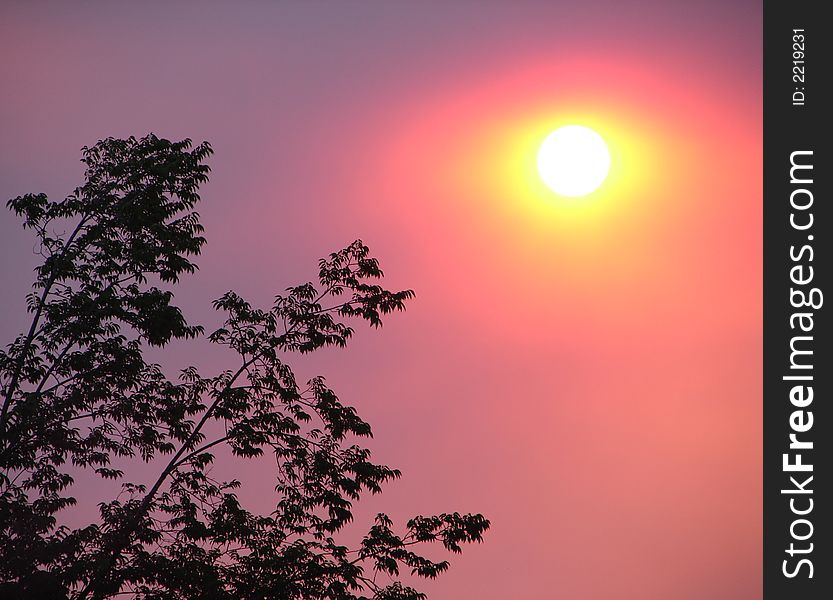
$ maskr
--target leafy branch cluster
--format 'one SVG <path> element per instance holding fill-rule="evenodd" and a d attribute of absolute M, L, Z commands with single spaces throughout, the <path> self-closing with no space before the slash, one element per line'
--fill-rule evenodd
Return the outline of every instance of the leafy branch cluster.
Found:
<path fill-rule="evenodd" d="M 204 598 L 347 599 L 414 600 L 425 596 L 397 579 L 401 572 L 432 579 L 448 568 L 448 561 L 431 561 L 417 551 L 421 544 L 438 543 L 456 553 L 464 543 L 480 541 L 490 522 L 480 515 L 452 513 L 411 519 L 400 533 L 383 513 L 355 549 L 342 544 L 335 537 L 351 520 L 353 504 L 365 493 L 377 493 L 400 472 L 372 461 L 369 451 L 356 442 L 371 435 L 371 427 L 318 377 L 301 385 L 287 361 L 290 356 L 348 343 L 357 320 L 378 328 L 386 314 L 403 310 L 412 291 L 390 291 L 378 284 L 384 274 L 361 240 L 319 262 L 318 281 L 290 288 L 267 309 L 256 308 L 232 291 L 213 303 L 225 315 L 222 327 L 209 334 L 187 322 L 168 289 L 197 268 L 192 261 L 205 243 L 196 207 L 199 187 L 208 178 L 210 145 L 168 141 L 151 135 L 141 139 L 106 139 L 82 151 L 87 181 L 65 200 L 55 202 L 38 193 L 15 198 L 7 204 L 37 236 L 42 259 L 28 303 L 32 323 L 0 355 L 0 592 L 47 598 L 102 599 L 124 594 L 143 599 Z M 216 451 L 224 447 L 241 460 L 273 455 L 276 479 L 275 510 L 266 515 L 247 511 L 238 496 L 239 481 L 216 481 L 210 474 Z M 191 366 L 173 380 L 145 357 L 147 347 L 203 336 L 237 355 L 235 367 L 207 377 Z M 75 476 L 85 470 L 120 483 L 122 494 L 99 505 L 98 517 L 83 527 L 69 527 L 61 517 L 77 501 L 72 494 Z M 127 460 L 163 465 L 155 480 L 133 483 L 119 467 Z"/>

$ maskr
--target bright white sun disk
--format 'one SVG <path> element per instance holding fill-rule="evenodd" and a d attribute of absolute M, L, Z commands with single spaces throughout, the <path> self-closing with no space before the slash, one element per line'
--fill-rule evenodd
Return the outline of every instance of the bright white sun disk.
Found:
<path fill-rule="evenodd" d="M 596 190 L 607 177 L 610 165 L 610 156 L 608 148 L 602 137 L 592 129 L 579 125 L 568 125 L 554 131 L 542 143 L 538 153 L 537 162 L 539 174 L 546 185 L 554 192 L 569 197 L 577 197 L 586 195 Z"/>

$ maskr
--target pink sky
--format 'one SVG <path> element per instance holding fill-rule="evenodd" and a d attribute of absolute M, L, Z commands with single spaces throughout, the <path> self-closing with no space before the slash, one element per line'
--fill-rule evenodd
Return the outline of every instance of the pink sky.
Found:
<path fill-rule="evenodd" d="M 146 134 L 209 140 L 216 149 L 201 211 L 209 239 L 198 275 L 186 281 L 178 297 L 196 321 L 214 325 L 210 301 L 231 288 L 265 305 L 279 289 L 314 276 L 317 258 L 360 236 L 381 259 L 392 287 L 413 287 L 418 295 L 406 313 L 390 319 L 381 332 L 360 331 L 349 349 L 303 361 L 301 371 L 319 373 L 374 426 L 376 459 L 402 469 L 404 478 L 359 508 L 359 525 L 380 509 L 400 518 L 443 510 L 483 511 L 494 523 L 485 544 L 454 558 L 450 573 L 423 586 L 433 600 L 725 600 L 760 598 L 761 512 L 761 18 L 759 2 L 588 2 L 321 3 L 147 4 L 116 8 L 104 3 L 5 3 L 0 10 L 0 188 L 5 198 L 36 190 L 62 197 L 80 182 L 79 148 L 102 137 Z M 622 132 L 623 183 L 583 216 L 548 201 L 533 184 L 502 175 L 502 165 L 521 160 L 510 140 L 570 111 L 597 117 Z M 0 218 L 3 340 L 22 329 L 24 292 L 34 261 L 27 236 L 8 213 Z M 223 365 L 221 353 L 201 351 L 174 360 L 200 363 L 206 371 Z M 273 485 L 255 463 L 242 472 L 255 483 L 253 503 Z"/>

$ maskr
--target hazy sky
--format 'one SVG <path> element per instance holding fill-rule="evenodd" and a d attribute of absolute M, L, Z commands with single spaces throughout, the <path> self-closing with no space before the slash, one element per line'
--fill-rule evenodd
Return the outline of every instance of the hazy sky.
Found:
<path fill-rule="evenodd" d="M 381 509 L 397 517 L 447 510 L 484 512 L 494 523 L 486 543 L 454 558 L 450 573 L 423 586 L 433 600 L 746 600 L 760 597 L 761 281 L 761 9 L 755 1 L 289 2 L 203 3 L 3 2 L 0 13 L 0 197 L 41 191 L 60 198 L 81 182 L 80 148 L 106 136 L 145 135 L 210 140 L 216 151 L 200 209 L 209 240 L 197 275 L 185 281 L 178 297 L 195 321 L 217 324 L 209 302 L 231 287 L 263 305 L 286 286 L 314 277 L 317 258 L 360 236 L 381 259 L 391 286 L 415 288 L 417 299 L 379 332 L 360 330 L 350 348 L 304 361 L 301 372 L 319 373 L 375 427 L 375 458 L 402 469 L 405 477 L 359 509 L 358 527 Z M 570 205 L 544 191 L 534 175 L 534 146 L 556 125 L 569 120 L 587 122 L 609 138 L 614 162 L 611 179 L 596 198 Z M 35 263 L 31 240 L 9 213 L 0 215 L 0 333 L 6 341 L 23 327 L 23 298 Z M 240 470 L 253 484 L 250 501 L 267 509 L 272 482 L 261 464 Z M 225 356 L 202 348 L 169 359 L 219 369 Z"/>

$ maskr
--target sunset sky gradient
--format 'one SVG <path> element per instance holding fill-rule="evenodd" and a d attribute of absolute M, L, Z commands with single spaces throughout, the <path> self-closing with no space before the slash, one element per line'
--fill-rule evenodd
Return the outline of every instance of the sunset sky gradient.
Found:
<path fill-rule="evenodd" d="M 381 509 L 398 518 L 447 510 L 484 512 L 494 523 L 485 543 L 454 558 L 449 574 L 423 585 L 432 600 L 752 600 L 761 596 L 761 13 L 759 1 L 523 2 L 42 3 L 4 2 L 0 11 L 0 189 L 4 200 L 31 191 L 62 198 L 83 180 L 79 149 L 104 137 L 146 134 L 210 141 L 216 150 L 200 209 L 208 240 L 197 275 L 185 280 L 177 298 L 196 322 L 219 324 L 210 301 L 231 288 L 265 306 L 283 288 L 315 276 L 317 259 L 360 236 L 381 260 L 391 286 L 414 288 L 418 297 L 379 332 L 359 330 L 350 348 L 301 361 L 302 374 L 320 374 L 374 426 L 374 457 L 403 471 L 404 478 L 358 508 L 357 532 Z M 609 142 L 611 175 L 596 194 L 568 201 L 549 192 L 536 174 L 535 153 L 548 132 L 569 122 L 591 126 Z M 33 278 L 32 240 L 9 212 L 0 217 L 1 332 L 4 343 L 24 327 L 24 293 Z M 252 463 L 241 469 L 251 504 L 269 510 L 269 467 Z M 173 348 L 165 359 L 178 366 L 196 362 L 205 373 L 225 366 L 223 352 L 201 346 L 196 352 Z"/>

